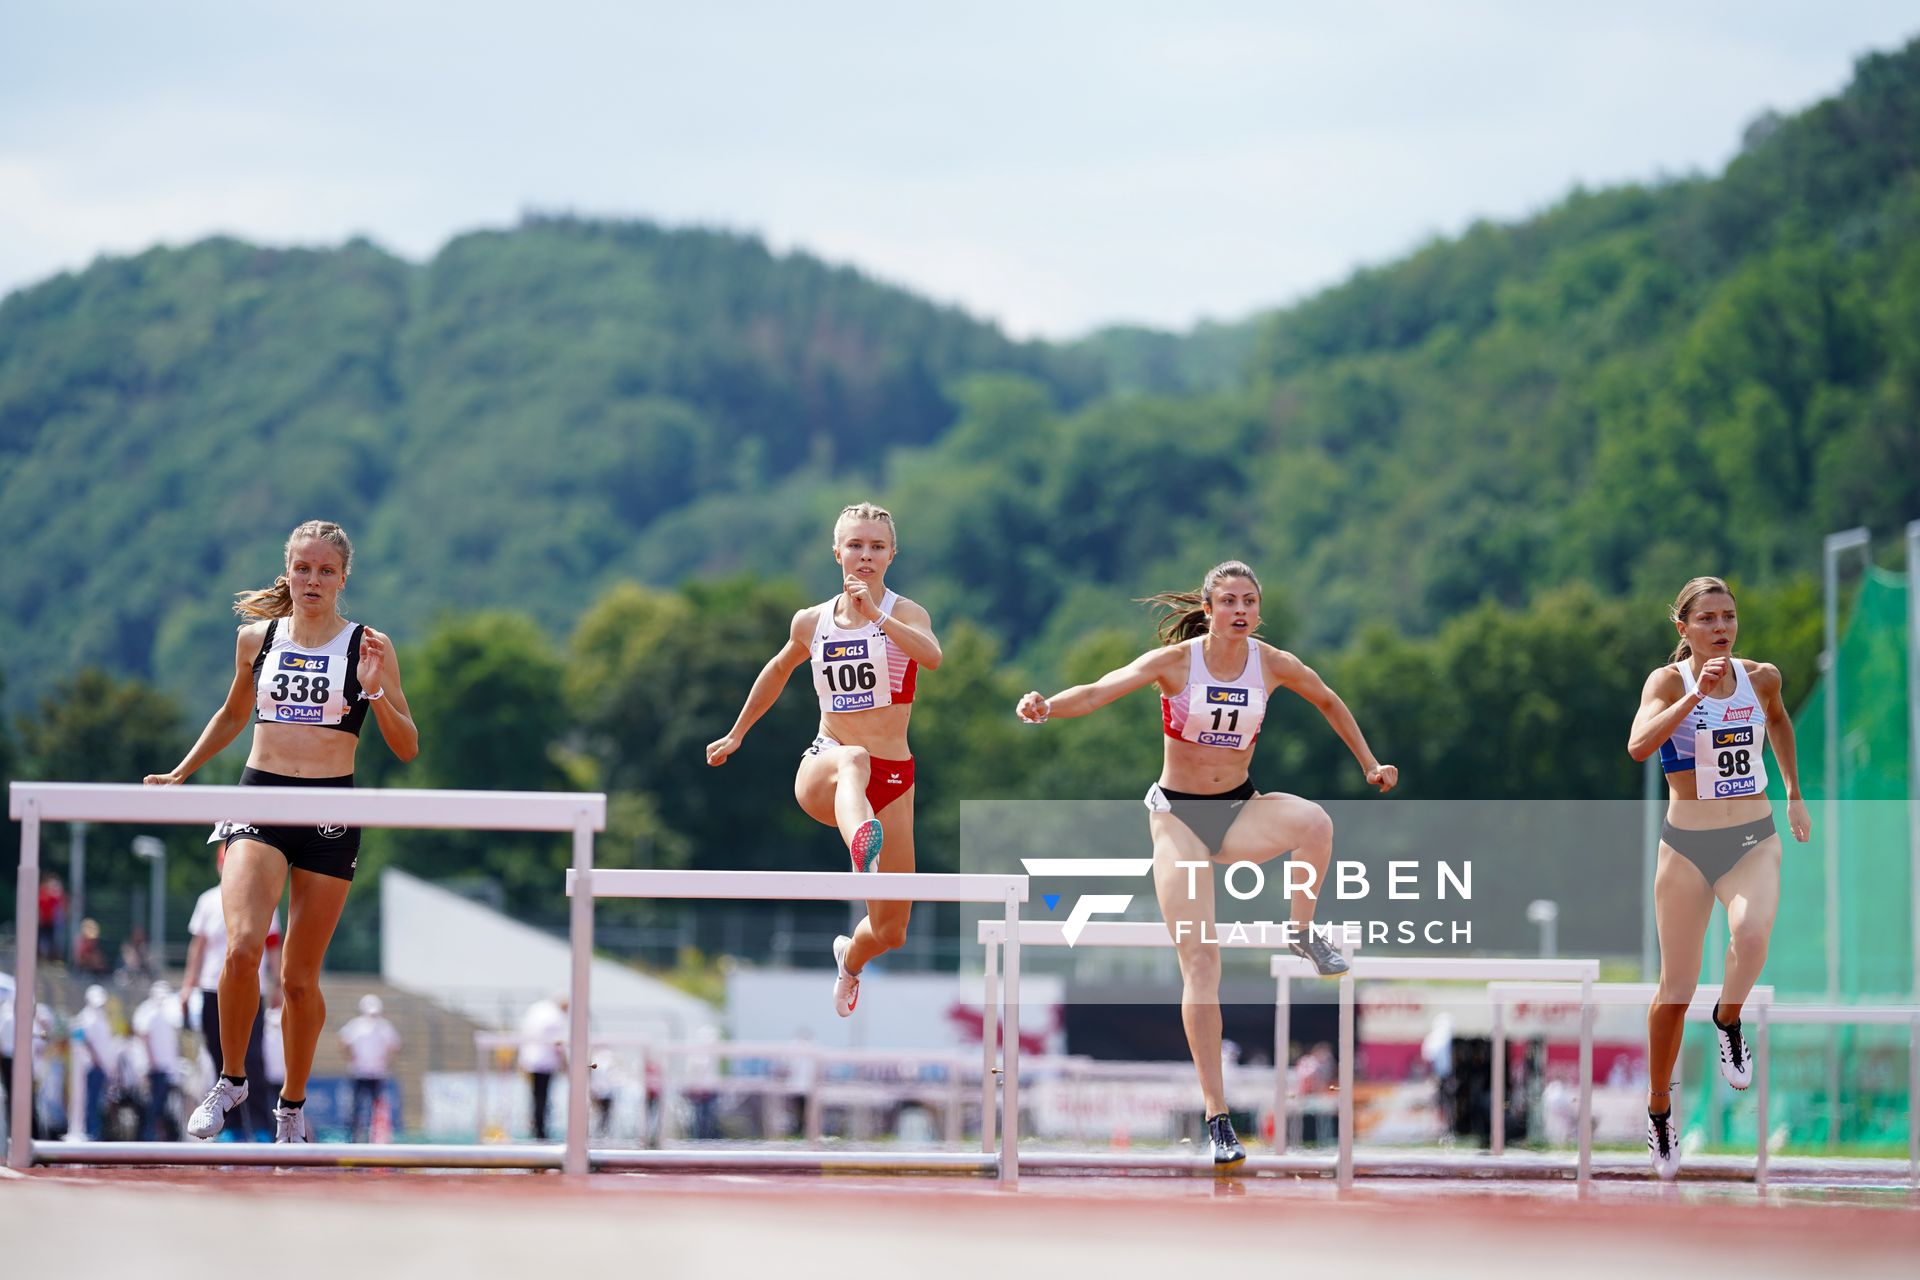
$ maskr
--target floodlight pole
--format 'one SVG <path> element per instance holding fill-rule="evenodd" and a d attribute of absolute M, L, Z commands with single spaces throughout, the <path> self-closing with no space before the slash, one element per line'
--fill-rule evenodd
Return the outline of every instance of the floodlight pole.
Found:
<path fill-rule="evenodd" d="M 1825 878 L 1824 907 L 1825 912 L 1826 996 L 1829 1001 L 1838 1001 L 1840 957 L 1839 938 L 1839 799 L 1842 747 L 1840 738 L 1842 685 L 1839 659 L 1838 584 L 1840 557 L 1852 550 L 1862 551 L 1863 559 L 1869 555 L 1870 535 L 1866 527 L 1830 534 L 1824 540 L 1823 569 L 1824 637 L 1823 663 L 1826 681 L 1825 716 L 1826 745 L 1823 776 L 1828 807 L 1824 845 Z"/>
<path fill-rule="evenodd" d="M 1920 1001 L 1920 520 L 1913 520 L 1906 527 L 1908 627 L 1907 679 L 1909 733 L 1908 745 L 1909 775 L 1908 805 L 1911 907 L 1909 921 L 1913 963 L 1912 998 Z"/>
<path fill-rule="evenodd" d="M 166 970 L 164 936 L 167 847 L 164 841 L 156 837 L 141 834 L 133 838 L 132 849 L 135 856 L 151 862 L 149 917 L 149 953 L 155 977 L 163 976 Z"/>
<path fill-rule="evenodd" d="M 1864 526 L 1827 535 L 1823 548 L 1824 664 L 1826 681 L 1824 782 L 1826 797 L 1824 848 L 1824 929 L 1827 1000 L 1837 1003 L 1840 992 L 1840 927 L 1839 888 L 1841 756 L 1841 707 L 1842 685 L 1839 656 L 1838 581 L 1841 557 L 1850 551 L 1861 551 L 1863 562 L 1870 564 L 1870 531 Z M 1838 1103 L 1839 1057 L 1836 1031 L 1829 1036 L 1827 1081 L 1828 1141 L 1830 1146 L 1838 1142 L 1839 1107 Z"/>

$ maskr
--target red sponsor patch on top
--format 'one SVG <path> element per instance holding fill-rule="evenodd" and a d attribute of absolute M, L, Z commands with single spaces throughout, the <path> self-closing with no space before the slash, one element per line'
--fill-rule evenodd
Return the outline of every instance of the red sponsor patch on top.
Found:
<path fill-rule="evenodd" d="M 1724 721 L 1729 723 L 1749 721 L 1756 710 L 1752 705 L 1743 707 L 1727 709 L 1724 715 Z"/>

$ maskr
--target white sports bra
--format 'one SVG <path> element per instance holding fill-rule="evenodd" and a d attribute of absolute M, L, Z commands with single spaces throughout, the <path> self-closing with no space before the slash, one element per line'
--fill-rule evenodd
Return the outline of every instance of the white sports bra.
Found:
<path fill-rule="evenodd" d="M 1163 730 L 1167 736 L 1201 744 L 1239 750 L 1253 746 L 1261 727 L 1267 704 L 1267 692 L 1258 643 L 1249 638 L 1247 662 L 1240 676 L 1230 681 L 1220 681 L 1209 672 L 1204 660 L 1204 635 L 1186 642 L 1189 650 L 1189 671 L 1187 685 L 1172 698 L 1162 695 Z"/>

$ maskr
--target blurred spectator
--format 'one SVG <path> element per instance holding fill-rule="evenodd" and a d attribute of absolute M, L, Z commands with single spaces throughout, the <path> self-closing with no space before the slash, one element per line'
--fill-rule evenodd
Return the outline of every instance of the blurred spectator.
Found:
<path fill-rule="evenodd" d="M 16 982 L 10 973 L 0 973 L 0 1114 L 6 1125 L 11 1125 L 11 1110 L 15 1021 L 14 1002 L 16 995 Z M 32 1115 L 32 1137 L 43 1137 L 38 1121 L 37 1108 L 30 1108 Z M 33 1056 L 37 1059 L 42 1033 L 36 1018 Z"/>
<path fill-rule="evenodd" d="M 795 1054 L 789 1061 L 786 1072 L 787 1109 L 787 1128 L 789 1136 L 802 1137 L 806 1135 L 806 1116 L 808 1100 L 815 1088 L 820 1066 L 812 1053 L 813 1036 L 806 1027 L 796 1028 L 794 1039 L 796 1045 L 802 1052 Z M 770 1132 L 769 1137 L 778 1136 Z"/>
<path fill-rule="evenodd" d="M 1319 1042 L 1298 1058 L 1293 1067 L 1295 1095 L 1303 1101 L 1322 1095 L 1334 1086 L 1337 1063 L 1331 1047 L 1327 1042 Z M 1299 1117 L 1301 1141 L 1308 1145 L 1316 1145 L 1330 1139 L 1333 1135 L 1326 1115 L 1318 1107 L 1302 1109 Z"/>
<path fill-rule="evenodd" d="M 567 995 L 563 994 L 534 1002 L 523 1017 L 520 1032 L 519 1068 L 529 1076 L 533 1137 L 544 1142 L 548 1136 L 548 1102 L 553 1074 L 565 1068 L 564 1048 L 569 1032 Z"/>
<path fill-rule="evenodd" d="M 32 1004 L 31 1051 L 28 1069 L 30 1134 L 34 1139 L 46 1139 L 53 1130 L 48 1120 L 49 1113 L 35 1090 L 51 1085 L 58 1091 L 58 1082 L 50 1079 L 48 1043 L 54 1029 L 53 1012 L 45 1003 Z M 0 973 L 0 1095 L 7 1122 L 11 1126 L 12 1091 L 14 1058 L 16 980 L 10 974 Z"/>
<path fill-rule="evenodd" d="M 146 932 L 142 926 L 134 925 L 121 945 L 119 953 L 120 965 L 115 974 L 116 985 L 132 986 L 138 983 L 150 981 L 154 976 Z"/>
<path fill-rule="evenodd" d="M 84 1102 L 84 1132 L 89 1139 L 100 1140 L 103 1135 L 103 1120 L 107 1091 L 119 1055 L 107 1007 L 109 997 L 104 987 L 94 983 L 86 989 L 84 1006 L 75 1018 L 72 1051 L 80 1054 L 85 1079 Z"/>
<path fill-rule="evenodd" d="M 149 989 L 148 998 L 136 1008 L 132 1021 L 132 1034 L 144 1045 L 147 1056 L 147 1094 L 140 1141 L 174 1141 L 181 1137 L 172 1104 L 173 1091 L 181 1060 L 179 1038 L 182 1018 L 170 984 L 156 980 Z"/>
<path fill-rule="evenodd" d="M 608 1049 L 600 1048 L 588 1076 L 589 1098 L 593 1113 L 593 1133 L 602 1138 L 610 1136 L 612 1115 L 618 1089 L 612 1054 Z"/>
<path fill-rule="evenodd" d="M 75 967 L 82 974 L 102 978 L 110 975 L 111 967 L 101 943 L 101 930 L 97 921 L 88 917 L 80 923 L 79 941 L 75 956 Z"/>
<path fill-rule="evenodd" d="M 198 988 L 201 997 L 199 1030 L 215 1074 L 225 1069 L 220 1042 L 218 984 L 226 953 L 227 935 L 220 888 L 217 884 L 198 898 L 189 925 L 190 939 L 181 1002 L 183 1013 L 189 1005 L 191 990 Z M 250 1087 L 246 1102 L 227 1121 L 237 1140 L 271 1140 L 273 1097 L 267 1077 L 264 1054 L 266 1008 L 280 1005 L 280 922 L 277 910 L 271 918 L 261 968 L 261 981 L 265 996 L 251 1030 L 243 1068 Z"/>
<path fill-rule="evenodd" d="M 52 961 L 65 961 L 66 955 L 67 901 L 63 883 L 57 875 L 50 872 L 42 875 L 38 896 L 39 938 L 38 954 L 41 959 Z"/>
<path fill-rule="evenodd" d="M 359 1002 L 359 1014 L 342 1028 L 339 1035 L 350 1061 L 353 1081 L 351 1140 L 365 1143 L 373 1140 L 375 1115 L 391 1075 L 391 1060 L 402 1044 L 398 1032 L 383 1014 L 383 1006 L 378 996 L 366 993 Z"/>
<path fill-rule="evenodd" d="M 720 1064 L 714 1053 L 697 1051 L 684 1058 L 685 1096 L 692 1109 L 692 1137 L 701 1140 L 718 1138 L 717 1108 L 719 1069 Z M 702 1024 L 695 1029 L 693 1040 L 700 1049 L 709 1050 L 719 1039 L 718 1029 L 709 1024 Z M 654 1073 L 654 1055 L 648 1055 L 647 1063 L 649 1077 Z"/>

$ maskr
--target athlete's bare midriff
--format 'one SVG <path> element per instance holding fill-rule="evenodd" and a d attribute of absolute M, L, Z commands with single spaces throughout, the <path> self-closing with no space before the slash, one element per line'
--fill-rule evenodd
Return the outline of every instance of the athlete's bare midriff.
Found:
<path fill-rule="evenodd" d="M 908 743 L 908 726 L 912 712 L 912 703 L 897 703 L 882 707 L 854 712 L 821 712 L 819 732 L 844 745 L 862 747 L 877 759 L 907 760 L 911 755 Z"/>
<path fill-rule="evenodd" d="M 316 726 L 256 723 L 246 766 L 254 769 L 290 777 L 342 778 L 353 773 L 357 737 L 351 733 Z"/>

